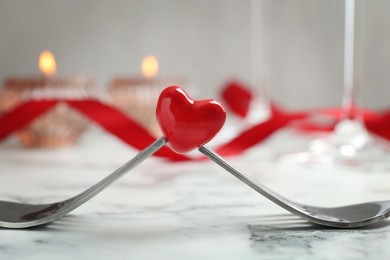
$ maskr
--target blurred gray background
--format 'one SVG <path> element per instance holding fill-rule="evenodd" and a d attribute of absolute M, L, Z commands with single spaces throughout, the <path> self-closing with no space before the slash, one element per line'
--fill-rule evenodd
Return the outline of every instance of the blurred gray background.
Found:
<path fill-rule="evenodd" d="M 96 79 L 103 89 L 116 74 L 139 74 L 142 59 L 145 55 L 154 54 L 160 60 L 160 75 L 177 75 L 186 77 L 196 97 L 218 97 L 219 89 L 228 80 L 236 77 L 287 107 L 296 109 L 339 105 L 341 101 L 343 82 L 344 2 L 339 0 L 293 0 L 289 1 L 275 0 L 168 0 L 164 1 L 142 0 L 83 0 L 34 0 L 0 0 L 0 80 L 9 75 L 39 74 L 37 62 L 40 51 L 47 49 L 54 53 L 60 75 L 86 74 Z M 364 106 L 375 108 L 390 106 L 390 15 L 390 1 L 382 0 L 358 1 L 355 59 L 356 83 L 359 87 L 360 101 Z"/>

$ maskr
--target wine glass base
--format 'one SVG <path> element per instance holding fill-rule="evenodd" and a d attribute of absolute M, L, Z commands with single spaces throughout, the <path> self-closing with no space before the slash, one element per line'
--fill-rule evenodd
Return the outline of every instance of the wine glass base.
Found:
<path fill-rule="evenodd" d="M 297 164 L 328 166 L 345 167 L 356 168 L 368 170 L 381 170 L 390 169 L 390 143 L 367 132 L 363 124 L 354 120 L 342 120 L 336 127 L 335 131 L 329 136 L 311 141 L 304 151 L 296 151 L 284 153 L 278 156 L 277 160 L 284 163 Z"/>

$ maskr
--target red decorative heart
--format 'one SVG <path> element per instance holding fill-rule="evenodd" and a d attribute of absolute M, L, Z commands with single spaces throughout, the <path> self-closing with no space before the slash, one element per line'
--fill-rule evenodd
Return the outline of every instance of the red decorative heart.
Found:
<path fill-rule="evenodd" d="M 156 111 L 157 119 L 163 132 L 171 147 L 177 152 L 182 153 L 187 152 L 203 145 L 211 140 L 223 126 L 226 118 L 226 113 L 220 102 L 213 100 L 202 100 L 196 101 L 191 99 L 184 90 L 176 86 L 171 86 L 162 91 L 159 98 Z"/>

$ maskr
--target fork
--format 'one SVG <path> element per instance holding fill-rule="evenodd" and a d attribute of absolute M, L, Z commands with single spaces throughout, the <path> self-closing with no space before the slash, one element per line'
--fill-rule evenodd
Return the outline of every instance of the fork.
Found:
<path fill-rule="evenodd" d="M 0 201 L 0 227 L 9 228 L 25 228 L 37 226 L 52 222 L 62 217 L 83 204 L 98 194 L 106 188 L 112 183 L 136 167 L 166 144 L 166 138 L 160 138 L 142 151 L 133 158 L 99 182 L 74 197 L 61 201 L 48 204 L 33 204 L 4 201 Z"/>
<path fill-rule="evenodd" d="M 370 202 L 339 207 L 324 208 L 300 204 L 287 199 L 251 179 L 232 166 L 223 159 L 215 152 L 201 145 L 199 151 L 230 173 L 256 191 L 278 205 L 296 215 L 310 222 L 325 226 L 341 228 L 349 228 L 360 227 L 379 222 L 384 220 L 390 216 L 390 201 L 386 201 Z M 33 204 L 4 201 L 0 201 L 0 227 L 9 228 L 25 228 L 37 226 L 52 222 L 62 217 L 83 204 L 95 196 L 106 188 L 113 182 L 118 179 L 137 166 L 167 143 L 166 137 L 161 137 L 128 162 L 99 182 L 83 192 L 69 199 L 48 204 Z"/>
<path fill-rule="evenodd" d="M 261 184 L 256 182 L 240 171 L 231 165 L 215 152 L 201 145 L 198 150 L 220 166 L 221 167 L 257 192 L 288 211 L 310 222 L 325 226 L 340 228 L 352 228 L 361 227 L 382 221 L 390 216 L 390 200 L 370 202 L 363 203 L 338 207 L 319 207 L 301 204 L 290 200 L 274 192 Z"/>

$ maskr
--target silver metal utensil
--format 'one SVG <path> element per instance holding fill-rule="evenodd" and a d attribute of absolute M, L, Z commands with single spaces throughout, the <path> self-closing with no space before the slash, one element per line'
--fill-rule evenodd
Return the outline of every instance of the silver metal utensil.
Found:
<path fill-rule="evenodd" d="M 372 202 L 333 208 L 323 208 L 305 205 L 294 202 L 283 197 L 254 181 L 228 163 L 214 152 L 204 146 L 200 146 L 199 151 L 230 173 L 259 193 L 278 205 L 296 215 L 311 222 L 321 225 L 340 228 L 349 228 L 360 227 L 375 223 L 384 220 L 390 216 L 390 201 Z M 0 201 L 0 227 L 9 228 L 26 228 L 41 225 L 55 221 L 80 206 L 105 189 L 113 182 L 137 166 L 166 144 L 167 140 L 163 137 L 161 137 L 131 160 L 102 180 L 85 191 L 69 199 L 63 201 L 46 204 L 32 204 L 4 201 Z"/>
<path fill-rule="evenodd" d="M 232 166 L 218 155 L 217 153 L 201 145 L 198 150 L 231 174 L 259 193 L 278 205 L 296 215 L 310 222 L 325 226 L 340 228 L 350 228 L 361 227 L 382 221 L 390 216 L 390 201 L 384 201 L 370 202 L 339 207 L 334 207 L 324 208 L 300 204 L 285 198 L 253 180 Z"/>
<path fill-rule="evenodd" d="M 0 201 L 0 227 L 9 228 L 25 228 L 37 226 L 55 221 L 83 204 L 98 194 L 106 188 L 112 183 L 134 168 L 157 151 L 167 143 L 165 138 L 161 137 L 142 151 L 139 154 L 99 182 L 81 193 L 71 198 L 61 201 L 48 204 L 32 204 L 4 201 Z"/>

